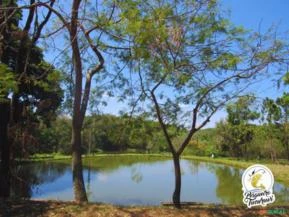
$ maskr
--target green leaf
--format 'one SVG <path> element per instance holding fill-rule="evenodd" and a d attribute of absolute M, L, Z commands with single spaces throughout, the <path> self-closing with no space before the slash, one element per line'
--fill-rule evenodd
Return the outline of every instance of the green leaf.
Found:
<path fill-rule="evenodd" d="M 1 63 L 0 66 L 0 98 L 2 98 L 6 96 L 11 92 L 17 92 L 18 88 L 17 83 L 17 81 L 14 74 L 9 68 L 7 65 Z"/>

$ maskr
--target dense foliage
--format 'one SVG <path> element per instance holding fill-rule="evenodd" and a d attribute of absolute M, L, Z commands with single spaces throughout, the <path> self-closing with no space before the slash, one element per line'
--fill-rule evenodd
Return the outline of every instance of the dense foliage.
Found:
<path fill-rule="evenodd" d="M 265 123 L 257 124 L 256 117 L 259 117 L 258 121 L 262 121 L 262 117 L 257 111 L 249 111 L 255 115 L 254 122 L 245 122 L 241 124 L 233 124 L 230 121 L 232 114 L 228 114 L 227 118 L 219 122 L 215 128 L 203 129 L 196 134 L 190 142 L 184 153 L 202 156 L 211 156 L 213 153 L 216 157 L 220 156 L 242 158 L 249 159 L 270 159 L 274 160 L 287 158 L 287 125 L 283 123 L 277 122 L 271 125 Z M 159 125 L 157 121 L 148 120 L 141 116 L 132 118 L 125 116 L 101 115 L 95 115 L 86 117 L 82 134 L 83 142 L 82 154 L 91 154 L 101 152 L 138 152 L 157 153 L 169 151 L 166 142 Z M 52 122 L 51 127 L 42 124 L 35 132 L 34 137 L 38 139 L 36 144 L 27 144 L 25 151 L 31 154 L 40 153 L 52 153 L 71 154 L 70 142 L 71 124 L 71 118 L 62 116 Z M 187 131 L 185 128 L 179 129 L 175 126 L 170 126 L 170 133 L 176 142 L 184 137 Z M 233 107 L 245 100 L 241 99 L 235 104 L 230 104 L 227 111 L 230 112 Z"/>
<path fill-rule="evenodd" d="M 82 134 L 83 144 L 82 153 L 92 153 L 106 151 L 104 152 L 123 151 L 128 151 L 132 152 L 136 151 L 141 152 L 160 152 L 167 151 L 167 147 L 161 131 L 157 122 L 146 120 L 142 117 L 129 118 L 125 116 L 120 117 L 109 115 L 94 115 L 86 117 Z M 37 146 L 31 147 L 31 153 L 47 153 L 58 152 L 64 154 L 70 154 L 71 150 L 70 147 L 71 119 L 64 117 L 59 117 L 52 123 L 53 127 L 47 127 L 43 125 L 40 127 L 36 136 L 39 138 Z M 176 138 L 182 134 L 185 130 L 170 126 L 170 133 Z"/>
<path fill-rule="evenodd" d="M 266 98 L 256 107 L 256 98 L 252 96 L 240 96 L 248 93 L 245 91 L 259 79 L 269 81 L 271 76 L 288 71 L 288 43 L 277 35 L 277 31 L 274 27 L 263 33 L 248 31 L 231 23 L 216 0 L 188 0 L 184 1 L 160 0 L 132 0 L 120 1 L 110 0 L 98 2 L 78 0 L 67 1 L 65 5 L 60 1 L 51 0 L 45 2 L 33 0 L 29 1 L 6 0 L 0 2 L 0 152 L 0 196 L 9 197 L 10 161 L 19 158 L 26 158 L 30 155 L 38 153 L 59 153 L 72 155 L 72 177 L 76 202 L 86 202 L 87 198 L 83 176 L 82 155 L 100 152 L 170 152 L 173 158 L 175 177 L 175 188 L 172 199 L 176 207 L 180 208 L 181 178 L 180 158 L 183 152 L 198 155 L 227 156 L 241 158 L 270 158 L 274 161 L 279 158 L 289 158 L 289 96 L 286 92 L 282 97 L 275 99 Z M 121 116 L 105 115 L 98 115 L 98 105 L 108 103 L 102 99 L 112 97 L 127 104 Z M 226 107 L 228 114 L 227 118 L 218 123 L 215 129 L 203 129 L 210 122 L 213 115 Z M 288 72 L 283 80 L 288 84 Z M 39 42 L 49 45 L 44 49 Z M 90 115 L 86 114 L 89 107 Z"/>

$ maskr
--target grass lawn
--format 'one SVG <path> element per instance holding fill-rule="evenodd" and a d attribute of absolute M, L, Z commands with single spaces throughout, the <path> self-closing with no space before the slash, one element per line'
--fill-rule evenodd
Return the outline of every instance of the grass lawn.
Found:
<path fill-rule="evenodd" d="M 208 157 L 190 156 L 184 156 L 183 158 L 203 161 L 210 162 L 227 165 L 245 169 L 246 168 L 254 164 L 262 164 L 268 167 L 272 172 L 275 180 L 280 182 L 286 185 L 287 186 L 289 186 L 289 164 L 284 164 L 284 162 L 281 163 L 283 164 L 277 163 L 272 163 L 264 160 L 256 161 L 247 161 L 234 159 L 226 158 L 212 158 Z"/>

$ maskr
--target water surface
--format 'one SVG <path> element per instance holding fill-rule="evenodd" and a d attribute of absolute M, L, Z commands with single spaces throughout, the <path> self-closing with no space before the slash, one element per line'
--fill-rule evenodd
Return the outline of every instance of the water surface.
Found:
<path fill-rule="evenodd" d="M 171 198 L 174 186 L 174 170 L 172 160 L 149 156 L 112 156 L 108 157 L 98 157 L 84 160 L 84 177 L 89 201 L 94 202 L 101 202 L 122 205 L 158 205 L 163 201 L 171 201 Z M 209 203 L 234 204 L 242 204 L 241 178 L 243 170 L 228 166 L 192 160 L 181 160 L 182 176 L 182 184 L 181 201 L 187 201 Z M 70 161 L 48 161 L 50 162 L 32 163 L 20 166 L 16 169 L 18 176 L 23 178 L 15 180 L 12 184 L 12 189 L 15 196 L 27 197 L 35 199 L 54 199 L 68 201 L 73 200 L 73 188 Z M 274 192 L 276 196 L 276 202 L 280 204 L 288 204 L 289 200 L 289 188 L 275 181 Z"/>

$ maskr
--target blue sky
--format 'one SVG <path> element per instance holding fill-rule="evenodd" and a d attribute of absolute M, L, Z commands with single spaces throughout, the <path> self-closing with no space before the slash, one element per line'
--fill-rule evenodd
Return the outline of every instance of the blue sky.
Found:
<path fill-rule="evenodd" d="M 282 33 L 288 31 L 288 39 L 289 37 L 289 16 L 288 12 L 289 6 L 289 0 L 220 0 L 221 5 L 221 9 L 228 13 L 228 17 L 234 25 L 240 25 L 247 29 L 254 31 L 258 31 L 260 28 L 262 33 L 267 29 L 273 24 L 278 25 L 278 29 L 279 33 Z M 263 98 L 267 97 L 274 98 L 282 95 L 284 88 L 278 89 L 277 88 L 275 83 L 268 81 L 264 81 L 266 82 L 261 82 L 251 87 L 251 91 L 255 93 L 258 97 Z M 111 98 L 105 97 L 108 104 L 107 106 L 100 108 L 103 113 L 119 114 L 119 111 L 126 108 L 126 103 L 122 103 L 118 102 L 116 98 Z M 215 123 L 219 121 L 227 115 L 224 111 L 220 111 L 214 115 L 211 120 L 207 125 L 206 128 L 215 126 Z M 46 55 L 46 59 L 49 61 L 55 60 L 55 54 L 47 52 Z"/>
<path fill-rule="evenodd" d="M 260 21 L 262 21 L 262 27 L 269 27 L 273 23 L 280 23 L 280 29 L 286 30 L 289 26 L 289 14 L 288 16 L 289 0 L 222 0 L 221 3 L 225 9 L 231 10 L 231 19 L 235 24 L 239 24 L 251 29 L 257 30 L 259 25 Z"/>
<path fill-rule="evenodd" d="M 240 25 L 247 29 L 254 31 L 258 31 L 260 29 L 262 33 L 267 29 L 273 24 L 278 25 L 278 29 L 279 33 L 283 33 L 289 30 L 289 16 L 288 12 L 289 6 L 289 0 L 220 0 L 222 10 L 228 12 L 230 20 L 236 25 Z M 283 94 L 284 87 L 278 90 L 275 83 L 268 81 L 260 82 L 255 85 L 251 87 L 251 91 L 255 93 L 258 97 L 263 98 L 267 97 L 275 98 Z M 125 104 L 121 103 L 118 103 L 116 99 L 108 99 L 108 106 L 103 108 L 104 113 L 108 113 L 117 114 L 119 110 L 125 107 Z M 225 111 L 220 111 L 215 114 L 205 128 L 214 127 L 215 123 L 219 121 L 226 116 Z"/>
<path fill-rule="evenodd" d="M 229 11 L 231 23 L 232 22 L 237 25 L 241 25 L 247 29 L 254 31 L 257 31 L 260 27 L 261 31 L 265 31 L 273 24 L 278 26 L 278 30 L 281 34 L 289 30 L 289 16 L 288 12 L 289 6 L 289 0 L 222 0 L 221 3 L 223 7 L 222 8 Z M 259 83 L 252 87 L 252 91 L 256 93 L 261 98 L 267 97 L 275 98 L 281 95 L 285 91 L 284 87 L 280 89 L 277 89 L 276 84 L 272 82 L 265 82 Z M 206 127 L 214 127 L 216 122 L 225 117 L 226 115 L 224 111 L 220 111 L 213 117 L 211 121 Z"/>

